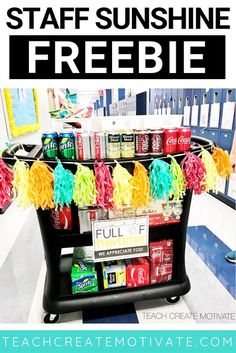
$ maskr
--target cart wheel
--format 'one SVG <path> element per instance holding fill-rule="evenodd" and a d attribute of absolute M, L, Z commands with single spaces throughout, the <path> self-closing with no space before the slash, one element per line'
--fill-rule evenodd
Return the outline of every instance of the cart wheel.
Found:
<path fill-rule="evenodd" d="M 47 324 L 53 324 L 58 322 L 60 317 L 59 314 L 51 314 L 49 313 L 45 315 L 44 318 L 44 323 Z"/>
<path fill-rule="evenodd" d="M 170 297 L 166 298 L 166 300 L 167 302 L 172 304 L 176 303 L 180 300 L 180 296 L 176 296 L 174 297 Z"/>

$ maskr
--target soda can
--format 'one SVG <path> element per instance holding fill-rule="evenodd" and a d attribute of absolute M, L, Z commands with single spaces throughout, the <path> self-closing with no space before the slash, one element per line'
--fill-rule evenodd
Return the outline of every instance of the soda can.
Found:
<path fill-rule="evenodd" d="M 190 149 L 191 133 L 191 129 L 188 127 L 180 127 L 182 128 L 178 128 L 177 133 L 177 150 L 178 152 L 182 152 L 189 151 Z"/>
<path fill-rule="evenodd" d="M 121 135 L 121 157 L 124 158 L 133 158 L 135 154 L 135 149 L 134 134 L 133 130 L 126 130 L 128 131 L 123 131 Z"/>
<path fill-rule="evenodd" d="M 92 158 L 97 160 L 106 158 L 106 141 L 105 134 L 102 132 L 96 131 L 91 134 L 91 152 Z"/>
<path fill-rule="evenodd" d="M 54 229 L 59 230 L 72 230 L 72 216 L 71 207 L 67 206 L 63 206 L 65 207 L 59 207 L 57 210 L 52 208 L 50 216 L 51 220 L 51 223 Z"/>
<path fill-rule="evenodd" d="M 76 156 L 78 160 L 87 160 L 91 159 L 90 142 L 90 137 L 89 133 L 85 132 L 76 132 L 75 135 L 75 142 Z"/>
<path fill-rule="evenodd" d="M 149 149 L 150 138 L 149 137 L 149 132 L 146 130 L 136 130 L 135 133 L 135 155 L 137 156 L 141 156 L 148 155 Z"/>
<path fill-rule="evenodd" d="M 167 128 L 169 129 L 164 129 L 163 148 L 163 152 L 166 154 L 176 153 L 177 151 L 177 129 L 175 128 Z"/>
<path fill-rule="evenodd" d="M 156 130 L 151 130 L 150 134 L 151 136 L 151 143 L 150 154 L 153 155 L 158 155 L 163 153 L 163 131 L 162 129 L 158 129 Z"/>
<path fill-rule="evenodd" d="M 120 158 L 121 154 L 121 148 L 120 137 L 120 133 L 115 131 L 110 131 L 112 132 L 107 132 L 106 136 L 107 146 L 107 158 L 110 159 L 116 159 Z"/>
<path fill-rule="evenodd" d="M 60 158 L 65 159 L 75 159 L 76 155 L 75 154 L 75 138 L 73 132 L 63 132 L 61 133 L 60 133 L 58 138 L 59 142 L 58 141 L 59 145 Z"/>
<path fill-rule="evenodd" d="M 58 134 L 55 132 L 48 132 L 42 134 L 42 146 L 44 158 L 54 158 L 58 156 Z"/>
<path fill-rule="evenodd" d="M 80 233 L 81 234 L 85 232 L 87 232 L 91 230 L 89 226 L 90 226 L 90 224 L 88 220 L 88 214 L 89 210 L 88 207 L 86 207 L 78 209 L 78 218 Z"/>

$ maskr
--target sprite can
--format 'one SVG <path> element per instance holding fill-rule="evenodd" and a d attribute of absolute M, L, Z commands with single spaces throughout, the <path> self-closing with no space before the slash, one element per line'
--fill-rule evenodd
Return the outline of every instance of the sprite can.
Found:
<path fill-rule="evenodd" d="M 58 155 L 58 134 L 55 132 L 49 132 L 47 133 L 43 133 L 42 136 L 42 145 L 44 158 L 56 158 Z"/>
<path fill-rule="evenodd" d="M 75 138 L 73 132 L 64 132 L 59 134 L 58 140 L 60 156 L 61 159 L 75 159 L 76 155 L 75 148 Z"/>

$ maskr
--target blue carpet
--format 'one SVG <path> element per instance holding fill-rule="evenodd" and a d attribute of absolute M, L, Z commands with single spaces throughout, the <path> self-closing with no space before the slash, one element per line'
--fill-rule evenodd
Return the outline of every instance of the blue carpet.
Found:
<path fill-rule="evenodd" d="M 236 299 L 235 277 L 236 266 L 225 259 L 226 254 L 232 250 L 227 246 L 205 226 L 192 226 L 188 227 L 188 231 L 187 241 L 189 244 L 207 266 L 232 296 Z"/>
<path fill-rule="evenodd" d="M 117 306 L 100 308 L 92 310 L 84 310 L 83 313 L 83 322 L 84 324 L 99 323 L 105 323 L 103 324 L 110 323 L 115 323 L 119 324 L 126 323 L 130 324 L 139 323 L 136 313 L 135 309 L 134 304 L 125 304 L 121 306 Z"/>

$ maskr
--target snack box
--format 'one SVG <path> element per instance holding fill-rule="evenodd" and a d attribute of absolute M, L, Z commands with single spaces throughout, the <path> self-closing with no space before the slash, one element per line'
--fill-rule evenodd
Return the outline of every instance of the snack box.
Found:
<path fill-rule="evenodd" d="M 150 280 L 151 284 L 167 282 L 171 280 L 172 278 L 172 268 L 173 270 L 172 264 L 163 264 L 159 265 L 159 264 L 152 263 L 151 265 L 150 274 Z"/>
<path fill-rule="evenodd" d="M 88 292 L 97 292 L 98 290 L 97 272 L 96 272 L 94 263 L 89 263 L 85 262 L 82 260 L 75 260 L 72 267 L 71 271 L 72 289 L 72 293 L 74 294 Z"/>
<path fill-rule="evenodd" d="M 143 258 L 139 258 L 129 259 L 125 260 L 126 266 L 126 275 L 127 287 L 130 288 L 148 285 L 149 283 L 149 262 L 147 258 L 141 257 Z"/>
<path fill-rule="evenodd" d="M 146 207 L 142 208 L 137 208 L 136 212 L 136 216 L 143 216 L 148 215 L 149 217 L 149 226 L 157 226 L 163 224 L 167 224 L 176 223 L 180 222 L 181 216 L 183 209 L 182 205 L 182 201 L 177 202 L 169 201 L 167 204 L 166 200 L 152 200 Z"/>
<path fill-rule="evenodd" d="M 96 208 L 85 208 L 83 209 L 79 209 L 78 212 L 78 216 L 80 231 L 81 234 L 85 232 L 88 232 L 92 230 L 92 221 L 99 220 L 103 220 L 108 218 L 108 214 L 107 210 L 100 209 Z"/>
<path fill-rule="evenodd" d="M 151 263 L 160 264 L 168 264 L 173 262 L 173 242 L 172 238 L 167 240 L 163 240 L 158 242 L 154 242 L 150 243 L 149 248 L 149 253 L 150 261 Z"/>
<path fill-rule="evenodd" d="M 126 286 L 126 266 L 124 261 L 122 260 L 114 260 L 116 261 L 111 261 L 103 262 L 102 265 L 103 281 L 104 289 Z"/>

